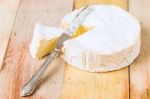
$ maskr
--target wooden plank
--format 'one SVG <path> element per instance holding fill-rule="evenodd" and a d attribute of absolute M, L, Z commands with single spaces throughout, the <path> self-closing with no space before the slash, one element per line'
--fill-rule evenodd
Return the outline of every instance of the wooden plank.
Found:
<path fill-rule="evenodd" d="M 82 71 L 71 66 L 66 64 L 65 66 L 64 77 L 64 81 L 62 95 L 62 99 L 129 99 L 129 82 L 128 67 L 120 70 L 106 73 L 91 73 Z M 101 1 L 106 2 L 109 0 L 75 0 L 75 7 L 80 7 L 84 5 L 93 3 L 93 2 L 97 3 L 101 3 Z M 123 7 L 123 9 L 125 5 L 125 9 L 127 9 L 127 0 L 125 3 L 124 2 L 125 0 L 121 3 L 124 3 Z M 120 0 L 117 1 L 120 2 Z M 116 2 L 115 0 L 114 2 Z"/>
<path fill-rule="evenodd" d="M 150 19 L 149 21 L 150 15 L 149 11 L 150 7 L 150 1 L 148 0 L 130 0 L 129 5 L 129 11 L 134 15 L 141 21 L 142 29 L 141 39 L 142 43 L 141 46 L 141 50 L 140 54 L 138 58 L 130 67 L 130 87 L 131 99 L 150 99 L 150 66 Z"/>
<path fill-rule="evenodd" d="M 20 0 L 1 0 L 0 3 L 0 70 L 2 67 L 2 63 L 5 53 L 9 39 L 13 24 L 14 23 L 15 17 L 19 3 Z"/>
<path fill-rule="evenodd" d="M 122 8 L 127 10 L 128 8 L 128 0 L 74 0 L 74 6 L 75 8 L 79 8 L 86 5 L 91 4 L 109 4 L 116 5 Z"/>
<path fill-rule="evenodd" d="M 63 88 L 62 99 L 129 99 L 129 91 L 128 74 L 128 68 L 124 68 L 124 69 L 112 72 L 104 73 L 91 73 L 82 71 L 75 68 L 71 66 L 67 65 L 66 65 L 65 69 L 64 80 Z"/>
<path fill-rule="evenodd" d="M 19 99 L 21 98 L 19 94 L 20 89 L 23 84 L 31 78 L 31 77 L 39 67 L 43 61 L 44 60 L 34 60 L 32 59 L 30 54 L 29 53 L 29 44 L 31 40 L 32 36 L 32 32 L 36 22 L 39 22 L 46 25 L 51 26 L 58 26 L 61 18 L 67 13 L 72 10 L 72 1 L 70 0 L 21 0 L 20 6 L 18 12 L 15 23 L 13 27 L 12 34 L 10 38 L 10 39 L 7 52 L 4 59 L 4 67 L 0 74 L 0 99 Z M 63 72 L 64 70 L 63 65 L 60 60 L 55 60 L 53 64 L 50 67 L 47 71 L 48 75 L 44 76 L 39 88 L 41 88 L 40 89 L 36 91 L 34 95 L 30 97 L 26 97 L 29 99 L 59 99 L 60 97 L 61 86 L 63 82 Z"/>

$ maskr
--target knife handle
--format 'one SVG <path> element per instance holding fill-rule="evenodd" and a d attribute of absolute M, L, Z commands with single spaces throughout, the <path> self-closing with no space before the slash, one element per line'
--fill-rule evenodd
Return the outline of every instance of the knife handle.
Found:
<path fill-rule="evenodd" d="M 48 56 L 48 58 L 46 60 L 41 66 L 35 74 L 36 75 L 33 75 L 31 79 L 23 86 L 20 92 L 21 96 L 28 96 L 32 94 L 35 90 L 41 77 L 44 73 L 49 64 L 51 63 L 53 59 L 57 58 L 60 53 L 60 50 L 56 49 Z"/>

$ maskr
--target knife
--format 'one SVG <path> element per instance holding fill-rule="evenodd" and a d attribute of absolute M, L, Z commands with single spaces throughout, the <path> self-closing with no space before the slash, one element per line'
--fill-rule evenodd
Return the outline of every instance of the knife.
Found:
<path fill-rule="evenodd" d="M 58 40 L 57 45 L 56 43 L 56 47 L 51 53 L 46 60 L 38 70 L 26 84 L 21 88 L 20 93 L 21 96 L 28 96 L 32 94 L 33 94 L 33 93 L 37 87 L 39 81 L 41 77 L 44 73 L 49 64 L 56 58 L 60 56 L 61 52 L 61 48 L 63 47 L 63 42 L 67 40 L 71 37 L 71 33 L 72 35 L 78 27 L 83 23 L 86 18 L 93 10 L 93 8 L 90 8 L 88 5 L 86 6 L 80 10 L 78 14 L 74 17 L 68 29 L 64 31 L 64 32 L 60 37 Z"/>

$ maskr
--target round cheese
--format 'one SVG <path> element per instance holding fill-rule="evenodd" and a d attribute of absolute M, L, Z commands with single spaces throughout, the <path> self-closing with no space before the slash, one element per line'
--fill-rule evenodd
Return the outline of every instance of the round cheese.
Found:
<path fill-rule="evenodd" d="M 141 33 L 139 21 L 133 16 L 129 13 L 120 8 L 115 6 L 105 5 L 94 5 L 89 7 L 93 7 L 94 11 L 88 15 L 82 25 L 84 27 L 93 27 L 81 35 L 75 38 L 68 40 L 64 43 L 64 58 L 67 63 L 73 66 L 86 71 L 93 72 L 103 72 L 115 70 L 123 68 L 131 64 L 139 54 L 140 50 L 140 43 L 141 45 L 140 36 Z M 81 9 L 78 9 L 69 14 L 63 18 L 62 23 L 69 24 L 70 24 L 72 20 L 75 16 Z"/>

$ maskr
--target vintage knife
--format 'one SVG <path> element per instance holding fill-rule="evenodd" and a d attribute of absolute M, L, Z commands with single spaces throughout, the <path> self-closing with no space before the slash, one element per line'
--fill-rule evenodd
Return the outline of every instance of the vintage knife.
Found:
<path fill-rule="evenodd" d="M 70 38 L 72 33 L 75 32 L 76 29 L 83 23 L 86 18 L 93 10 L 94 9 L 90 8 L 88 5 L 86 6 L 80 11 L 79 12 L 74 18 L 71 23 L 69 27 L 60 37 L 57 44 L 55 49 L 51 53 L 46 60 L 35 74 L 36 75 L 33 75 L 31 79 L 21 88 L 20 93 L 21 96 L 28 96 L 32 94 L 36 88 L 41 77 L 50 63 L 51 63 L 51 61 L 59 56 L 61 52 L 61 48 L 63 47 L 63 42 L 69 39 Z"/>

